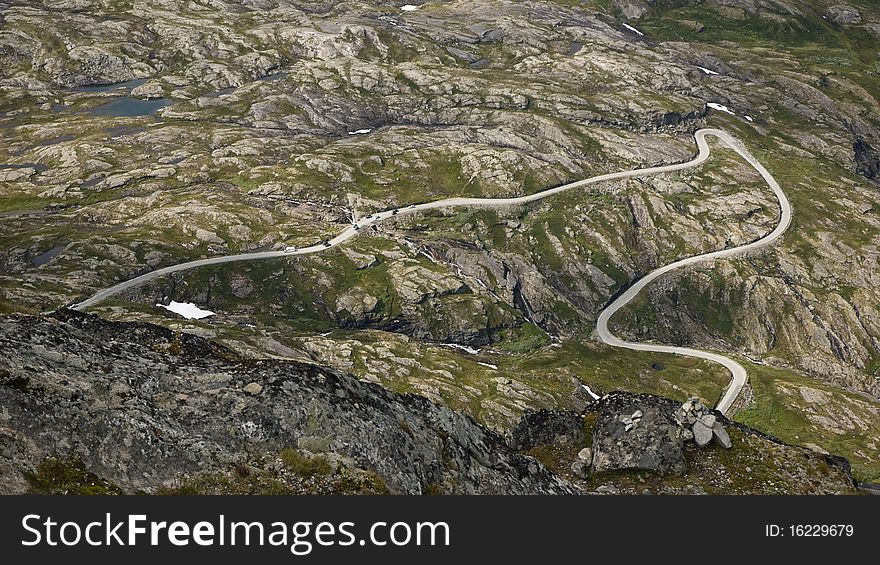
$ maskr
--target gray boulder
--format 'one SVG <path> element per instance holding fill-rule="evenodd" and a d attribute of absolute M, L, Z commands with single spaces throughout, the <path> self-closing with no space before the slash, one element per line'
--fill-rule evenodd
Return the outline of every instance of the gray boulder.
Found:
<path fill-rule="evenodd" d="M 578 459 L 583 462 L 589 465 L 592 461 L 593 453 L 591 448 L 587 447 L 582 449 L 578 454 Z"/>
<path fill-rule="evenodd" d="M 706 446 L 712 440 L 713 434 L 712 429 L 705 426 L 700 420 L 694 423 L 692 430 L 696 444 L 701 447 Z"/>
<path fill-rule="evenodd" d="M 712 428 L 712 431 L 715 441 L 720 445 L 726 449 L 730 449 L 732 447 L 732 443 L 730 438 L 728 434 L 720 422 L 716 422 Z"/>
<path fill-rule="evenodd" d="M 580 460 L 577 460 L 571 464 L 571 470 L 572 474 L 579 478 L 584 479 L 588 478 L 589 470 L 589 464 L 586 463 Z"/>
<path fill-rule="evenodd" d="M 715 425 L 716 421 L 716 417 L 712 414 L 706 414 L 700 417 L 700 422 L 706 427 L 711 429 Z"/>
<path fill-rule="evenodd" d="M 628 469 L 656 471 L 662 473 L 684 473 L 686 469 L 683 453 L 683 442 L 680 428 L 672 417 L 678 405 L 674 401 L 646 395 L 635 395 L 623 393 L 613 393 L 595 403 L 599 414 L 593 432 L 593 472 Z M 626 416 L 628 420 L 637 410 L 643 413 L 638 427 L 623 423 L 620 416 Z"/>

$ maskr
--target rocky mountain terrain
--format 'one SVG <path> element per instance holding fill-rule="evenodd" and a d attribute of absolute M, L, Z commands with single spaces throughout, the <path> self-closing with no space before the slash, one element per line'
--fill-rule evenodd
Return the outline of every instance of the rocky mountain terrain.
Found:
<path fill-rule="evenodd" d="M 148 324 L 108 322 L 92 315 L 61 311 L 50 317 L 7 316 L 0 318 L 0 345 L 5 353 L 0 372 L 0 492 L 133 493 L 385 493 L 438 494 L 442 493 L 567 494 L 592 492 L 602 486 L 556 476 L 533 457 L 518 452 L 541 449 L 562 449 L 586 445 L 589 423 L 577 413 L 524 418 L 509 441 L 478 425 L 470 418 L 416 396 L 395 394 L 335 370 L 295 362 L 246 359 L 223 347 L 197 337 Z M 764 467 L 786 469 L 772 484 L 786 492 L 853 492 L 853 483 L 846 463 L 801 448 L 785 446 Z M 678 455 L 672 463 L 682 475 L 688 471 L 680 436 L 647 420 L 657 413 L 670 420 L 675 402 L 653 397 L 617 396 L 592 409 L 613 419 L 612 407 L 635 402 L 647 413 L 641 429 L 652 430 L 665 441 L 634 434 L 631 448 L 643 453 L 663 449 Z M 737 456 L 720 464 L 698 460 L 703 468 L 687 481 L 705 491 L 708 474 L 727 481 L 748 454 L 744 438 L 736 445 Z M 597 423 L 588 436 L 597 450 L 596 471 L 627 468 L 598 448 L 599 444 L 617 453 L 619 440 Z M 756 432 L 747 430 L 744 435 L 769 443 Z M 756 483 L 750 487 L 755 493 L 768 486 Z M 598 473 L 606 488 L 615 483 Z"/>
<path fill-rule="evenodd" d="M 11 0 L 0 4 L 0 313 L 39 313 L 53 310 L 141 272 L 203 256 L 315 243 L 372 211 L 450 196 L 513 196 L 605 172 L 688 160 L 695 153 L 691 133 L 702 126 L 720 127 L 739 137 L 781 183 L 794 207 L 794 223 L 779 245 L 760 254 L 667 275 L 611 321 L 619 336 L 730 352 L 750 370 L 750 384 L 733 419 L 786 441 L 850 458 L 857 478 L 880 478 L 880 216 L 880 65 L 880 13 L 868 0 L 662 0 L 426 1 L 409 11 L 387 1 L 201 0 Z M 596 317 L 612 296 L 647 271 L 678 258 L 753 241 L 776 225 L 776 202 L 754 171 L 730 152 L 718 148 L 704 166 L 691 171 L 599 185 L 522 208 L 436 212 L 385 225 L 333 251 L 309 257 L 195 270 L 157 281 L 93 308 L 106 319 L 149 322 L 214 339 L 243 357 L 319 363 L 399 393 L 417 393 L 505 435 L 529 409 L 582 410 L 593 393 L 627 390 L 715 404 L 728 380 L 722 368 L 688 359 L 611 350 L 592 341 Z M 194 302 L 218 315 L 188 322 L 155 305 L 172 299 Z"/>
<path fill-rule="evenodd" d="M 414 396 L 399 396 L 336 371 L 293 362 L 249 361 L 200 338 L 149 325 L 108 323 L 96 317 L 63 311 L 52 318 L 4 318 L 0 323 L 4 357 L 0 388 L 2 412 L 2 489 L 8 493 L 26 490 L 28 477 L 47 459 L 50 469 L 59 467 L 55 459 L 74 461 L 88 472 L 126 492 L 176 488 L 218 481 L 212 474 L 231 468 L 248 477 L 268 474 L 278 460 L 305 477 L 333 475 L 338 491 L 388 491 L 394 493 L 564 493 L 573 491 L 535 463 L 513 453 L 498 436 L 477 426 L 467 417 Z M 283 476 L 270 478 L 281 488 L 288 486 Z"/>

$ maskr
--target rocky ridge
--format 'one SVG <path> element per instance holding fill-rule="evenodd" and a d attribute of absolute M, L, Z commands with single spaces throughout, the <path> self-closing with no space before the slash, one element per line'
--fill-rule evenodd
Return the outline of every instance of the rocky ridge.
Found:
<path fill-rule="evenodd" d="M 0 377 L 0 488 L 7 493 L 21 493 L 32 487 L 41 469 L 58 467 L 57 460 L 78 462 L 90 475 L 124 492 L 155 492 L 197 483 L 231 468 L 253 469 L 258 476 L 278 458 L 297 461 L 296 469 L 315 468 L 314 459 L 339 461 L 346 474 L 371 474 L 391 493 L 571 493 L 575 490 L 533 460 L 514 453 L 500 437 L 475 424 L 470 418 L 418 397 L 395 394 L 334 370 L 292 362 L 248 360 L 203 339 L 150 325 L 109 323 L 93 316 L 63 311 L 49 318 L 9 317 L 0 318 L 0 346 L 4 351 Z"/>
<path fill-rule="evenodd" d="M 880 210 L 876 7 L 864 0 L 752 0 L 569 2 L 427 2 L 411 13 L 387 2 L 18 0 L 0 6 L 0 312 L 38 312 L 60 306 L 136 273 L 196 257 L 318 241 L 358 214 L 448 195 L 516 195 L 601 172 L 685 160 L 693 154 L 689 133 L 706 124 L 738 135 L 783 184 L 797 209 L 792 230 L 778 247 L 758 256 L 672 275 L 650 288 L 644 304 L 616 318 L 618 335 L 729 352 L 756 361 L 741 416 L 753 426 L 830 451 L 843 448 L 865 476 L 875 476 L 878 457 L 878 240 Z M 597 348 L 582 347 L 575 368 L 551 346 L 574 348 L 589 340 L 596 314 L 614 293 L 644 272 L 675 259 L 752 240 L 774 223 L 775 205 L 743 164 L 720 153 L 699 171 L 600 187 L 595 191 L 501 214 L 440 214 L 378 232 L 355 251 L 360 255 L 191 274 L 109 303 L 99 313 L 115 319 L 150 321 L 218 337 L 240 351 L 320 362 L 393 388 L 447 400 L 497 428 L 531 408 L 563 408 L 580 381 L 600 391 L 621 383 L 686 399 L 702 367 L 671 375 L 672 360 L 637 358 L 634 370 Z M 194 301 L 220 314 L 204 323 L 185 323 L 153 305 L 169 299 Z M 511 367 L 535 357 L 561 360 L 551 379 L 527 378 Z M 484 349 L 480 356 L 452 355 L 443 343 Z M 147 115 L 108 115 L 108 108 L 145 108 Z M 715 392 L 699 391 L 707 404 Z"/>

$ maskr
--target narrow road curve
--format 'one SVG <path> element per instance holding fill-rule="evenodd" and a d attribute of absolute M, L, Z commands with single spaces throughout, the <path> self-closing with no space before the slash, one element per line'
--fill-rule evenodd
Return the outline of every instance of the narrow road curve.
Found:
<path fill-rule="evenodd" d="M 781 211 L 778 225 L 772 232 L 757 240 L 745 245 L 686 258 L 656 269 L 637 281 L 603 310 L 597 321 L 597 330 L 599 338 L 608 345 L 639 351 L 669 353 L 708 360 L 723 365 L 731 372 L 732 379 L 723 396 L 715 408 L 726 415 L 747 381 L 747 373 L 744 367 L 734 360 L 719 354 L 690 348 L 644 343 L 628 342 L 617 337 L 608 330 L 608 323 L 613 315 L 636 297 L 646 286 L 659 277 L 675 269 L 717 259 L 728 258 L 768 246 L 780 238 L 791 223 L 791 206 L 783 191 L 771 174 L 748 151 L 742 144 L 724 131 L 712 129 L 704 129 L 696 132 L 695 136 L 700 155 L 692 163 L 700 162 L 708 157 L 710 151 L 705 138 L 709 135 L 714 136 L 737 153 L 757 170 L 775 194 Z"/>
<path fill-rule="evenodd" d="M 377 213 L 362 218 L 330 240 L 304 248 L 239 254 L 201 259 L 170 266 L 146 273 L 101 291 L 84 301 L 70 306 L 76 310 L 83 310 L 121 292 L 157 278 L 177 272 L 204 266 L 243 261 L 267 259 L 316 253 L 339 245 L 357 235 L 360 230 L 383 221 L 428 210 L 456 207 L 488 207 L 501 208 L 526 204 L 577 188 L 606 181 L 644 176 L 690 169 L 704 163 L 711 154 L 706 137 L 712 135 L 734 150 L 757 170 L 771 188 L 778 199 L 781 211 L 780 222 L 770 234 L 747 245 L 683 259 L 655 270 L 636 282 L 601 312 L 597 324 L 598 337 L 608 345 L 641 351 L 671 353 L 704 359 L 721 364 L 730 370 L 733 379 L 716 409 L 726 413 L 748 379 L 745 369 L 736 361 L 718 354 L 688 348 L 629 342 L 619 339 L 609 331 L 607 325 L 611 316 L 632 300 L 647 284 L 665 273 L 677 268 L 716 259 L 729 257 L 766 246 L 778 239 L 790 224 L 791 210 L 788 200 L 774 178 L 737 140 L 725 132 L 717 129 L 702 129 L 694 133 L 699 152 L 693 160 L 683 163 L 605 174 L 574 182 L 526 196 L 511 198 L 450 198 Z"/>

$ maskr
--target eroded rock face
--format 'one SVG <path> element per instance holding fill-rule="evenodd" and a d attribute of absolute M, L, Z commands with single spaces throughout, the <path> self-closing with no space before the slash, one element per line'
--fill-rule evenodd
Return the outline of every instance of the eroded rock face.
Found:
<path fill-rule="evenodd" d="M 684 473 L 687 469 L 683 451 L 683 441 L 680 428 L 672 417 L 675 406 L 674 401 L 645 395 L 613 394 L 597 402 L 599 414 L 593 433 L 593 450 L 592 467 L 594 472 L 618 470 L 644 470 L 665 473 Z M 638 425 L 632 426 L 633 415 L 641 411 Z"/>
<path fill-rule="evenodd" d="M 862 23 L 862 16 L 858 9 L 848 5 L 836 5 L 829 7 L 826 11 L 827 15 L 833 22 L 844 25 L 852 25 Z"/>
<path fill-rule="evenodd" d="M 880 153 L 866 141 L 862 140 L 857 140 L 853 147 L 854 157 L 857 171 L 864 176 L 871 179 L 877 179 L 880 174 Z"/>
<path fill-rule="evenodd" d="M 566 493 L 574 490 L 532 459 L 515 454 L 499 436 L 479 426 L 469 418 L 419 397 L 397 395 L 337 371 L 293 362 L 249 361 L 205 340 L 146 324 L 110 323 L 93 316 L 63 311 L 52 317 L 0 317 L 0 407 L 0 492 L 21 493 L 29 488 L 24 476 L 54 454 L 82 461 L 88 471 L 126 492 L 155 490 L 194 473 L 223 468 L 291 447 L 346 457 L 379 476 L 391 492 L 506 493 Z"/>
<path fill-rule="evenodd" d="M 653 4 L 653 0 L 614 0 L 613 5 L 628 19 L 638 19 L 647 14 L 650 10 L 651 4 Z"/>

